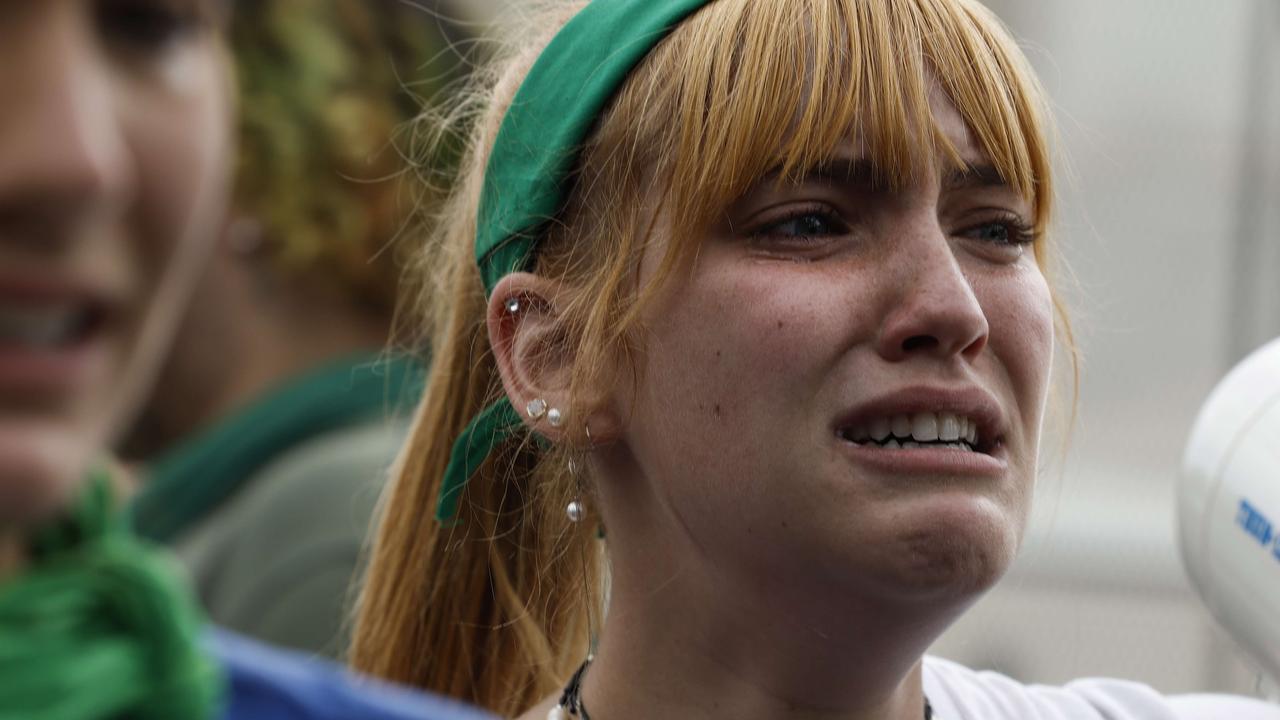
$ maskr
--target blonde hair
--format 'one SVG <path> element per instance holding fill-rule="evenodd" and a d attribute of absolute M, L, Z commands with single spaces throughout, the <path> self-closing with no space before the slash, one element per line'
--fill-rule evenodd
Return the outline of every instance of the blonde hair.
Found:
<path fill-rule="evenodd" d="M 950 97 L 999 172 L 1033 206 L 1037 260 L 1047 266 L 1052 193 L 1046 100 L 1027 62 L 994 15 L 972 0 L 713 0 L 677 27 L 628 78 L 582 150 L 566 206 L 540 241 L 536 270 L 569 288 L 558 341 L 573 362 L 569 417 L 585 417 L 618 366 L 637 367 L 645 304 L 672 273 L 691 266 L 701 231 L 763 174 L 779 169 L 784 182 L 822 162 L 852 132 L 865 137 L 870 161 L 886 181 L 901 187 L 940 156 L 959 164 L 958 153 L 932 120 L 927 96 L 933 81 Z M 486 161 L 505 110 L 543 44 L 505 61 L 475 106 L 474 125 L 462 176 L 422 255 L 422 301 L 434 351 L 432 374 L 385 505 L 356 625 L 351 661 L 359 670 L 470 701 L 504 716 L 515 716 L 558 688 L 589 650 L 588 618 L 601 616 L 602 549 L 594 528 L 565 522 L 562 509 L 575 491 L 563 447 L 545 448 L 523 435 L 500 446 L 471 479 L 463 494 L 457 525 L 442 527 L 431 517 L 452 444 L 472 417 L 503 393 L 485 329 L 486 296 L 474 258 L 476 219 Z M 673 240 L 654 281 L 640 288 L 635 274 L 655 221 L 654 198 L 683 232 Z M 582 3 L 562 6 L 548 25 L 558 29 Z M 796 67 L 808 68 L 807 82 L 796 82 Z"/>

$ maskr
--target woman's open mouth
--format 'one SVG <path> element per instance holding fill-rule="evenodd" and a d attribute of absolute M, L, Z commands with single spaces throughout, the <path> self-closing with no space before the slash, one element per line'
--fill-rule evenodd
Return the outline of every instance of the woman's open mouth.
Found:
<path fill-rule="evenodd" d="M 1008 455 L 1005 438 L 1008 427 L 1004 412 L 994 395 L 975 385 L 961 387 L 917 386 L 889 392 L 851 408 L 838 417 L 832 426 L 838 441 L 846 454 L 857 463 L 894 475 L 947 477 L 966 476 L 993 477 L 1003 475 L 1008 470 Z"/>
<path fill-rule="evenodd" d="M 984 446 L 978 422 L 966 416 L 949 413 L 918 412 L 909 414 L 903 413 L 881 416 L 839 429 L 839 435 L 844 440 L 860 446 L 885 449 L 908 449 L 935 448 L 969 452 L 988 453 L 990 443 Z"/>

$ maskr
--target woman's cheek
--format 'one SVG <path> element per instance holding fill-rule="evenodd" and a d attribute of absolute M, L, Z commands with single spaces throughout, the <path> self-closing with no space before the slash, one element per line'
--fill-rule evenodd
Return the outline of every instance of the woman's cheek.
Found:
<path fill-rule="evenodd" d="M 1054 306 L 1047 280 L 1036 266 L 1029 264 L 998 276 L 983 279 L 976 288 L 990 325 L 992 351 L 1003 372 L 1009 379 L 1030 440 L 1036 437 L 1043 414 L 1053 360 L 1054 338 Z"/>

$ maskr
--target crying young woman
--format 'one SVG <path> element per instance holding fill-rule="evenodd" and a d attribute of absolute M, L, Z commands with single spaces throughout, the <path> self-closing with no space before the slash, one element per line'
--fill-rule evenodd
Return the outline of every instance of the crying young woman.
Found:
<path fill-rule="evenodd" d="M 1168 699 L 1141 685 L 1105 680 L 1041 689 L 924 656 L 931 643 L 1007 570 L 1022 539 L 1032 497 L 1055 355 L 1073 358 L 1069 331 L 1053 289 L 1053 182 L 1047 101 L 1026 60 L 995 15 L 972 0 L 597 0 L 560 5 L 537 46 L 519 48 L 478 92 L 468 168 L 421 261 L 435 365 L 386 507 L 355 634 L 357 668 L 476 702 L 504 716 L 622 720 L 665 718 L 900 720 L 1169 719 L 1199 716 L 1277 718 L 1280 712 L 1240 699 Z"/>

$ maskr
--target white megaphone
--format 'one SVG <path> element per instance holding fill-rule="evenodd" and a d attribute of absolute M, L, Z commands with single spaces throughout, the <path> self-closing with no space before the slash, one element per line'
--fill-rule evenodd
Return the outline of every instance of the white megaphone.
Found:
<path fill-rule="evenodd" d="M 1275 340 L 1247 358 L 1226 376 L 1207 400 L 1194 425 L 1184 458 L 1178 501 L 1182 556 L 1191 582 L 1213 615 L 1268 675 L 1273 690 L 1280 682 L 1280 340 Z"/>

